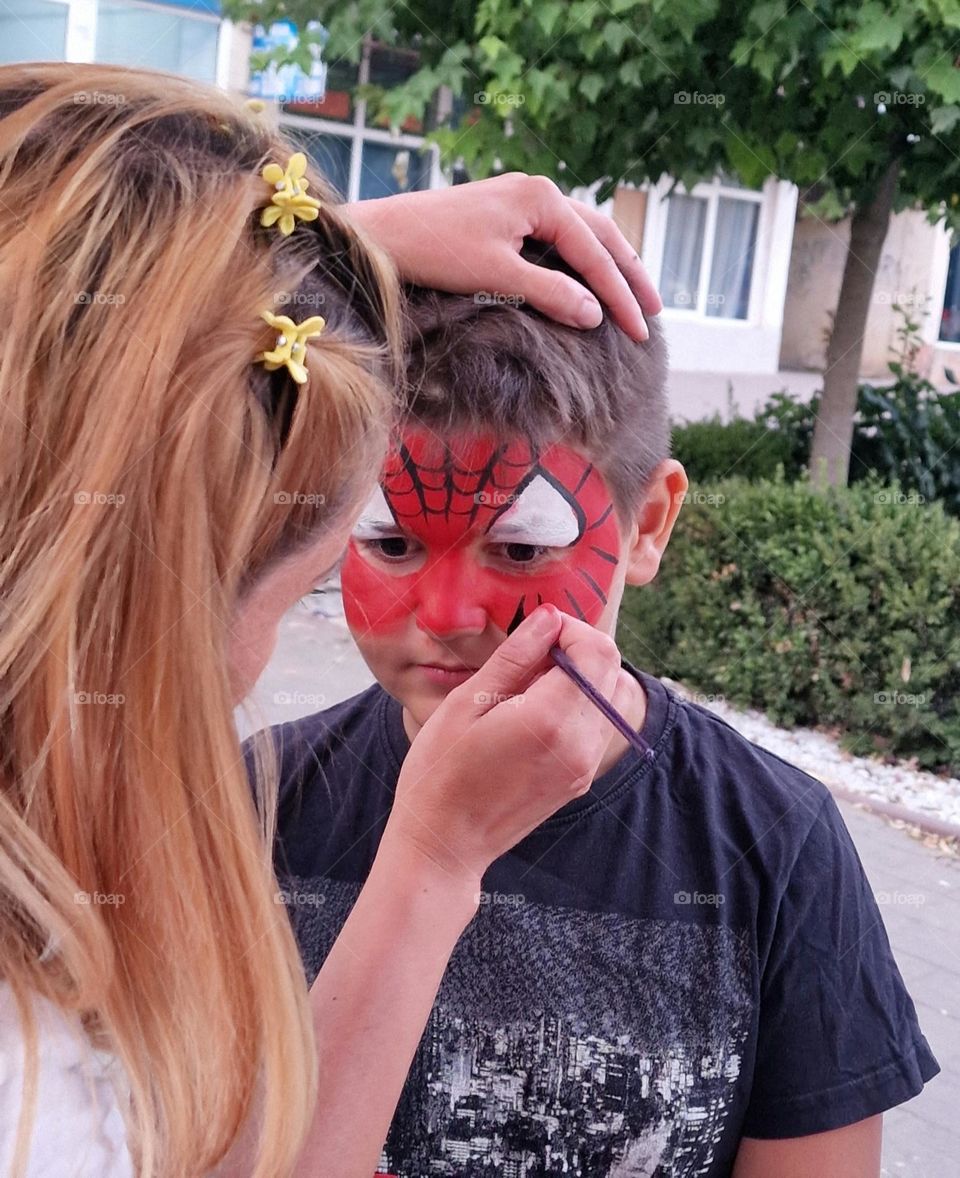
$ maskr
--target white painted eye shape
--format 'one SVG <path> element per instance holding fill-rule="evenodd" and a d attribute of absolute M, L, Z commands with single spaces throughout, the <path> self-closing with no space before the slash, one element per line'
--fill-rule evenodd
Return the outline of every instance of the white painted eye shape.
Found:
<path fill-rule="evenodd" d="M 386 534 L 397 534 L 397 524 L 384 496 L 382 488 L 378 485 L 363 510 L 352 532 L 352 537 L 357 540 L 374 540 L 382 538 Z"/>
<path fill-rule="evenodd" d="M 541 547 L 567 547 L 579 539 L 581 532 L 578 518 L 571 503 L 557 488 L 541 475 L 537 475 L 524 488 L 516 500 L 496 518 L 487 534 L 487 539 L 493 543 L 517 544 Z"/>

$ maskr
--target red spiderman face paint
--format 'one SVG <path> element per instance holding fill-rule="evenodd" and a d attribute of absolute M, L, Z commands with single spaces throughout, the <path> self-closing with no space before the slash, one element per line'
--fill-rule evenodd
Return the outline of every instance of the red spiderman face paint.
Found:
<path fill-rule="evenodd" d="M 594 625 L 603 612 L 619 558 L 621 536 L 610 492 L 591 462 L 567 446 L 556 444 L 537 454 L 523 441 L 505 442 L 489 436 L 437 436 L 421 429 L 407 430 L 387 461 L 382 482 L 354 529 L 343 571 L 346 617 L 356 637 L 384 635 L 401 628 L 413 617 L 418 627 L 438 637 L 480 634 L 491 624 L 501 631 L 545 601 Z"/>

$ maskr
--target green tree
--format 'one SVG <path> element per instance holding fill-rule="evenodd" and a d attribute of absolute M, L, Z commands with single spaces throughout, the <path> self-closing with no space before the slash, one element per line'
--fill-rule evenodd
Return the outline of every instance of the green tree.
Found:
<path fill-rule="evenodd" d="M 566 189 L 601 181 L 601 199 L 619 183 L 655 181 L 666 173 L 688 187 L 725 169 L 753 187 L 772 174 L 799 185 L 809 214 L 831 221 L 850 215 L 851 232 L 812 449 L 813 477 L 831 483 L 846 482 L 863 339 L 880 254 L 892 212 L 916 207 L 960 230 L 960 57 L 960 0 L 602 0 L 481 0 L 390 5 L 380 0 L 261 0 L 224 0 L 226 14 L 268 21 L 279 16 L 324 22 L 331 35 L 327 53 L 356 58 L 366 31 L 385 43 L 417 45 L 423 66 L 405 85 L 388 93 L 369 91 L 366 97 L 396 126 L 408 115 L 423 116 L 438 85 L 447 85 L 471 107 L 465 118 L 432 132 L 448 162 L 461 156 L 473 175 L 485 175 L 498 165 L 549 175 Z"/>

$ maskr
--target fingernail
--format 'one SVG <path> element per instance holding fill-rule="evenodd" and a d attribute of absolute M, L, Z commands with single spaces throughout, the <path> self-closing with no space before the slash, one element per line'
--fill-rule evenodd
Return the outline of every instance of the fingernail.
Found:
<path fill-rule="evenodd" d="M 602 309 L 596 299 L 588 295 L 583 298 L 577 313 L 577 321 L 582 327 L 589 328 L 599 326 L 603 318 Z"/>
<path fill-rule="evenodd" d="M 548 604 L 545 604 L 537 607 L 532 616 L 534 627 L 534 634 L 538 636 L 551 632 L 555 629 L 556 624 L 554 607 Z"/>

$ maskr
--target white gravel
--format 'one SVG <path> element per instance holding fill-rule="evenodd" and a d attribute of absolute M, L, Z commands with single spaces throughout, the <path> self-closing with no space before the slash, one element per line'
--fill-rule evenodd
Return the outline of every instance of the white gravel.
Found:
<path fill-rule="evenodd" d="M 784 729 L 777 726 L 758 711 L 737 709 L 722 699 L 693 692 L 673 680 L 664 680 L 680 695 L 709 709 L 751 741 L 788 761 L 828 785 L 858 793 L 870 798 L 901 805 L 922 815 L 927 815 L 960 826 L 960 779 L 944 777 L 913 767 L 909 763 L 887 764 L 875 758 L 852 755 L 843 750 L 833 738 L 820 731 L 802 728 Z"/>

